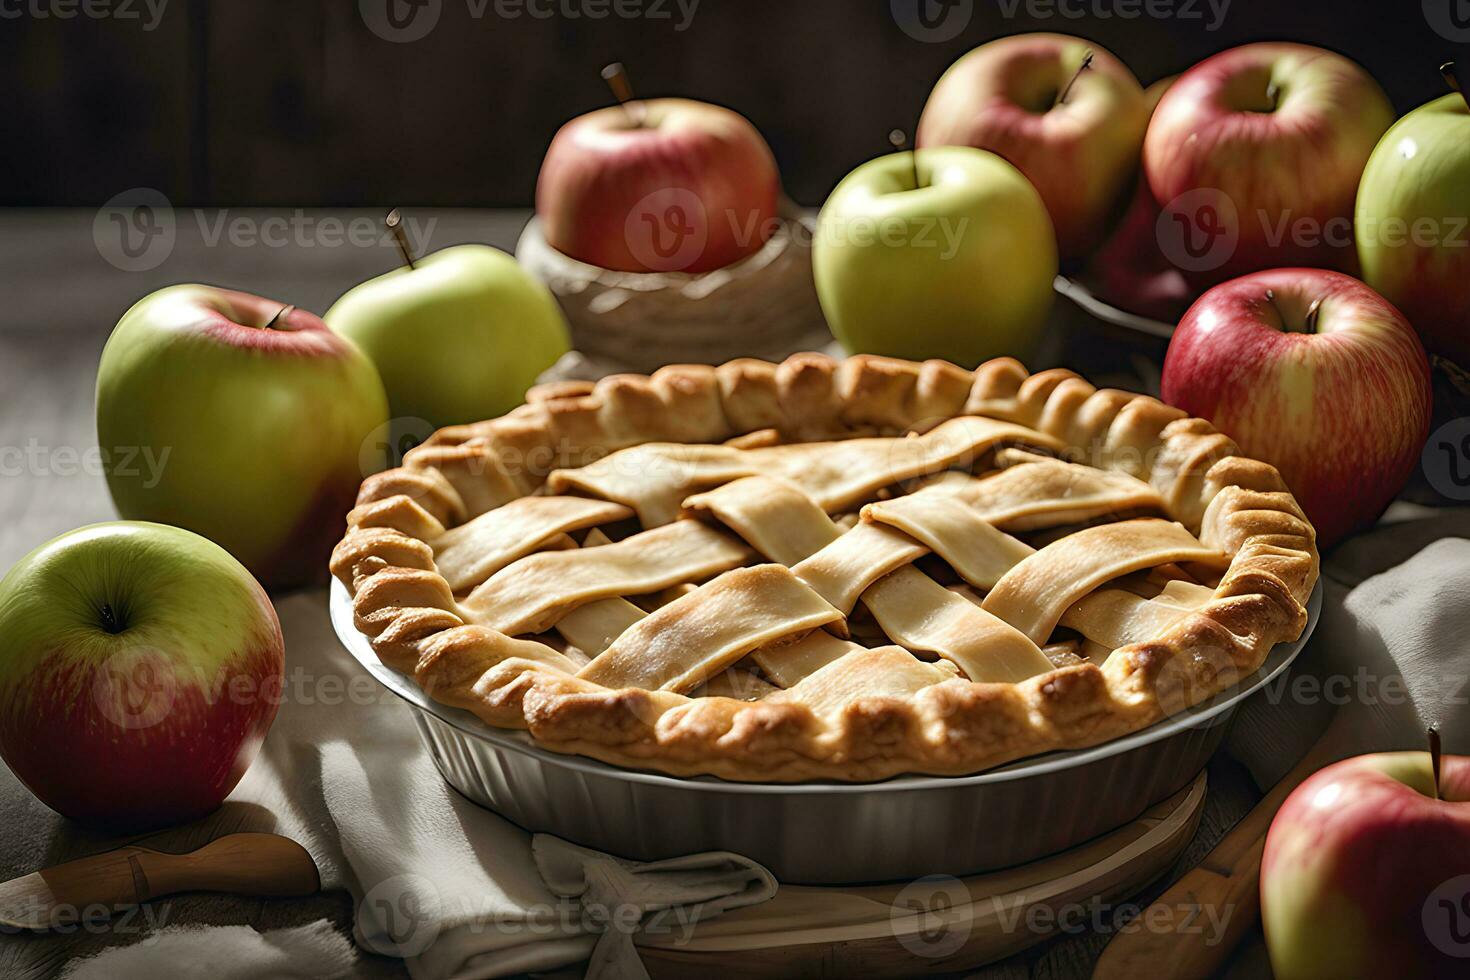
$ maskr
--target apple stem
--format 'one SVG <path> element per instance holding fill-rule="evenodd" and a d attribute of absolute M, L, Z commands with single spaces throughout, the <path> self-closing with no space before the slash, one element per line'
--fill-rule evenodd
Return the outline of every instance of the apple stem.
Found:
<path fill-rule="evenodd" d="M 1429 749 L 1435 799 L 1441 799 L 1440 783 L 1441 779 L 1442 749 L 1438 725 L 1431 725 L 1428 730 Z"/>
<path fill-rule="evenodd" d="M 1094 59 L 1094 52 L 1088 48 L 1085 52 L 1081 63 L 1056 98 L 1054 105 L 1060 105 L 1064 103 L 1071 90 L 1083 72 L 1089 69 Z"/>
<path fill-rule="evenodd" d="M 1310 305 L 1305 315 L 1305 326 L 1307 334 L 1315 334 L 1320 313 L 1321 299 L 1317 297 Z"/>
<path fill-rule="evenodd" d="M 614 62 L 604 67 L 601 72 L 602 79 L 607 83 L 621 107 L 630 125 L 635 128 L 641 128 L 644 120 L 633 113 L 630 107 L 634 97 L 630 82 L 624 66 L 621 62 Z"/>
<path fill-rule="evenodd" d="M 385 218 L 385 224 L 393 234 L 397 245 L 405 264 L 412 270 L 416 268 L 415 262 L 402 222 L 401 214 L 399 208 L 393 208 Z"/>
<path fill-rule="evenodd" d="M 1466 95 L 1455 72 L 1456 63 L 1452 61 L 1441 65 L 1439 69 L 1442 77 L 1447 85 L 1453 92 L 1460 93 L 1470 105 L 1470 95 Z"/>
<path fill-rule="evenodd" d="M 888 141 L 895 151 L 902 152 L 908 141 L 904 132 L 899 129 L 894 129 L 889 132 Z M 915 190 L 925 185 L 920 179 L 917 156 L 917 147 L 911 153 L 911 164 Z"/>
<path fill-rule="evenodd" d="M 291 311 L 296 308 L 292 305 L 288 304 L 280 308 L 267 323 L 263 325 L 262 329 L 273 329 L 278 322 Z"/>

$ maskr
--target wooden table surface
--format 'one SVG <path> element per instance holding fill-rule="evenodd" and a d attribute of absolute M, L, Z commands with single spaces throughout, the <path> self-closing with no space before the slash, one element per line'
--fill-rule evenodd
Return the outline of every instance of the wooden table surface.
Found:
<path fill-rule="evenodd" d="M 155 267 L 137 272 L 119 268 L 117 229 L 90 210 L 0 211 L 0 521 L 0 570 L 63 530 L 115 517 L 102 477 L 88 451 L 96 447 L 93 406 L 96 363 L 109 331 L 132 301 L 168 283 L 196 281 L 231 286 L 323 312 L 342 291 L 397 264 L 396 252 L 385 240 L 352 242 L 336 228 L 378 219 L 381 211 L 210 210 L 174 213 L 172 246 L 144 254 Z M 73 827 L 35 800 L 5 768 L 0 772 L 0 881 L 99 849 L 99 840 Z M 194 894 L 171 900 L 168 923 L 247 924 L 263 931 L 327 918 L 349 934 L 354 912 L 349 895 L 336 891 L 305 900 L 266 901 Z M 52 976 L 70 959 L 125 940 L 105 933 L 68 936 L 0 935 L 0 976 L 20 979 Z M 1083 978 L 1108 936 L 1086 933 L 1062 937 L 971 975 L 984 978 Z M 410 210 L 428 251 L 464 241 L 483 241 L 512 250 L 525 212 Z M 1219 757 L 1211 766 L 1211 791 L 1200 829 L 1172 876 L 1195 863 L 1258 798 L 1254 785 L 1236 764 Z M 1268 975 L 1258 934 L 1237 955 L 1229 975 L 1256 977 Z M 372 956 L 364 960 L 364 976 L 407 976 L 398 962 Z"/>

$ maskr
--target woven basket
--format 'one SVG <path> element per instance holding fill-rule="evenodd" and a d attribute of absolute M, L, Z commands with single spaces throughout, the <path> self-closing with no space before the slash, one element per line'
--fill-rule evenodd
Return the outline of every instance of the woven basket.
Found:
<path fill-rule="evenodd" d="M 779 360 L 796 351 L 819 349 L 832 341 L 815 293 L 810 256 L 813 233 L 810 223 L 791 208 L 784 208 L 777 229 L 758 252 L 730 266 L 703 274 L 616 272 L 577 261 L 547 245 L 536 218 L 527 224 L 516 247 L 517 260 L 552 289 L 569 321 L 574 347 L 602 373 L 625 371 L 648 373 L 669 363 L 720 363 L 740 355 Z"/>

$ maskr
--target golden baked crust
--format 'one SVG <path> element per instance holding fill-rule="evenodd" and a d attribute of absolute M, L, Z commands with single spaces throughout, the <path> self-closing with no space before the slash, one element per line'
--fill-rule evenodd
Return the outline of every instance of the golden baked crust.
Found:
<path fill-rule="evenodd" d="M 1258 668 L 1274 644 L 1299 637 L 1319 568 L 1314 532 L 1273 467 L 1244 457 L 1213 427 L 1145 396 L 1098 389 L 1063 369 L 1029 375 L 1016 360 L 996 359 L 971 372 L 944 362 L 798 354 L 777 365 L 748 359 L 541 387 L 504 418 L 441 430 L 409 454 L 403 467 L 366 479 L 331 569 L 352 593 L 356 623 L 386 664 L 411 674 L 433 699 L 472 711 L 491 726 L 526 729 L 541 746 L 622 765 L 748 781 L 875 780 L 901 773 L 965 774 L 1048 750 L 1088 746 L 1140 729 L 1218 692 Z M 888 636 L 868 646 L 846 638 L 860 612 Z"/>

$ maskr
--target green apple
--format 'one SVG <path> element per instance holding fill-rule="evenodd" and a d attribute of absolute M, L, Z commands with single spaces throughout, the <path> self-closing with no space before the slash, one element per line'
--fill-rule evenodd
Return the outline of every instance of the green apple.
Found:
<path fill-rule="evenodd" d="M 570 348 L 566 323 L 554 296 L 508 254 L 486 245 L 461 245 L 438 251 L 348 290 L 324 316 L 330 327 L 354 341 L 379 368 L 395 419 L 422 419 L 432 428 L 498 417 L 519 405 L 536 378 Z"/>
<path fill-rule="evenodd" d="M 281 629 L 269 598 L 244 567 L 216 544 L 180 528 L 141 522 L 117 522 L 87 526 L 60 536 L 21 559 L 0 582 L 0 751 L 9 767 L 43 802 L 66 816 L 120 831 L 192 820 L 216 808 L 245 772 L 271 725 L 282 693 L 284 651 Z"/>
<path fill-rule="evenodd" d="M 121 517 L 171 524 L 198 532 L 224 547 L 270 587 L 284 587 L 324 579 L 326 563 L 363 478 L 387 462 L 380 440 L 388 422 L 386 395 L 370 360 L 313 314 L 250 294 L 201 285 L 168 286 L 138 302 L 122 318 L 105 346 L 99 369 L 96 404 L 98 436 L 112 498 Z"/>
<path fill-rule="evenodd" d="M 1051 303 L 1058 260 L 1053 228 L 1040 195 L 1017 169 L 992 152 L 966 147 L 937 147 L 885 155 L 861 165 L 840 182 L 821 210 L 813 248 L 814 280 L 821 305 L 835 336 L 849 352 L 867 352 L 912 359 L 944 358 L 969 367 L 1001 354 L 1026 358 L 1036 348 Z"/>
<path fill-rule="evenodd" d="M 1450 93 L 1407 114 L 1388 130 L 1370 156 L 1357 194 L 1354 231 L 1364 280 L 1407 315 L 1428 349 L 1470 368 L 1470 231 L 1465 222 L 1470 213 L 1470 108 L 1462 94 Z"/>

